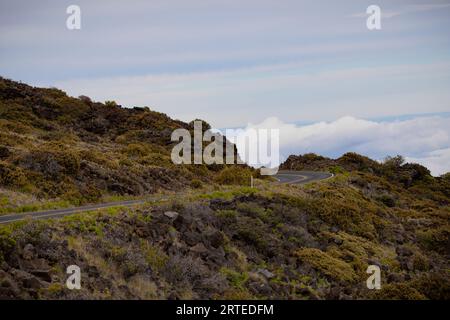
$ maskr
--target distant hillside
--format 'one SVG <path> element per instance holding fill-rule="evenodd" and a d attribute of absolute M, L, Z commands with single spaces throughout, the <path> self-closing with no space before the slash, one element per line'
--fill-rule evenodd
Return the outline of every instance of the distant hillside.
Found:
<path fill-rule="evenodd" d="M 181 166 L 174 165 L 169 157 L 173 144 L 170 139 L 172 131 L 178 128 L 193 129 L 191 124 L 171 119 L 164 114 L 152 111 L 147 108 L 124 108 L 111 101 L 103 103 L 91 101 L 89 97 L 81 96 L 77 98 L 69 97 L 62 91 L 55 88 L 35 88 L 28 85 L 0 78 L 0 187 L 35 196 L 40 199 L 61 199 L 76 203 L 96 201 L 106 195 L 126 195 L 137 196 L 164 190 L 178 190 L 192 185 L 198 187 L 204 182 L 208 183 L 221 178 L 219 173 L 224 166 L 207 166 L 203 165 Z M 248 171 L 239 175 L 244 177 L 249 176 Z M 208 124 L 204 123 L 204 130 L 208 129 Z"/>
<path fill-rule="evenodd" d="M 388 157 L 382 164 L 369 158 L 355 153 L 347 153 L 337 159 L 332 159 L 311 153 L 302 155 L 291 155 L 280 167 L 280 169 L 289 170 L 316 170 L 328 171 L 333 173 L 356 172 L 363 174 L 368 174 L 385 179 L 390 183 L 401 188 L 405 188 L 407 191 L 415 193 L 419 197 L 435 200 L 444 205 L 448 205 L 450 197 L 450 172 L 440 177 L 433 177 L 428 169 L 421 165 L 413 163 L 405 163 L 402 156 Z"/>

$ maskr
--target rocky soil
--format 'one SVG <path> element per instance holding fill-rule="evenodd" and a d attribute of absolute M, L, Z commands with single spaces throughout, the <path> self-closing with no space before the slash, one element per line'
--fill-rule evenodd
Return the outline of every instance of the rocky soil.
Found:
<path fill-rule="evenodd" d="M 339 176 L 333 180 L 308 186 L 304 189 L 294 186 L 284 186 L 275 192 L 270 184 L 267 189 L 229 193 L 218 192 L 194 201 L 181 201 L 162 206 L 145 206 L 138 209 L 118 209 L 100 213 L 82 214 L 51 221 L 31 221 L 0 228 L 0 297 L 11 299 L 274 299 L 450 299 L 449 250 L 449 209 L 433 205 L 419 209 L 406 208 L 419 205 L 401 193 L 394 207 L 387 206 L 364 192 L 355 182 L 355 177 Z M 82 272 L 82 290 L 68 290 L 65 285 L 67 265 L 78 265 Z M 379 265 L 382 271 L 382 290 L 370 290 L 366 288 L 367 265 Z M 378 184 L 372 183 L 373 190 Z"/>

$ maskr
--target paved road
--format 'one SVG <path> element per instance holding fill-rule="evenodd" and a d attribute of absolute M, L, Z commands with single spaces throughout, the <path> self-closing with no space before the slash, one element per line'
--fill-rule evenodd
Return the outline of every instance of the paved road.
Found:
<path fill-rule="evenodd" d="M 83 206 L 79 207 L 34 212 L 19 213 L 0 216 L 0 224 L 4 224 L 25 219 L 30 216 L 33 219 L 39 219 L 61 217 L 76 213 L 121 206 L 130 207 L 150 201 L 159 201 L 164 200 L 163 196 L 159 195 L 157 196 L 153 196 L 143 200 L 135 200 L 114 202 Z M 314 181 L 323 180 L 332 177 L 333 175 L 329 173 L 306 171 L 279 171 L 275 177 L 280 183 L 287 184 L 303 184 Z"/>
<path fill-rule="evenodd" d="M 121 206 L 131 207 L 132 206 L 144 203 L 148 201 L 164 200 L 162 199 L 146 199 L 144 200 L 135 200 L 114 202 L 98 204 L 69 208 L 49 210 L 44 211 L 20 213 L 5 215 L 0 216 L 0 224 L 11 223 L 9 222 L 19 221 L 30 217 L 34 219 L 38 219 L 51 218 L 62 217 L 76 213 L 96 210 Z"/>
<path fill-rule="evenodd" d="M 328 179 L 333 176 L 333 174 L 324 172 L 306 171 L 290 171 L 286 170 L 286 171 L 280 170 L 275 177 L 280 183 L 291 184 L 304 184 L 310 182 Z"/>

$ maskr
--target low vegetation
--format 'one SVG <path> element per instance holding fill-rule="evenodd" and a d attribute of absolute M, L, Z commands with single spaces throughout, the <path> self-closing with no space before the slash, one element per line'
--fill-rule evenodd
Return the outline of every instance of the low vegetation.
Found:
<path fill-rule="evenodd" d="M 97 103 L 86 97 L 72 98 L 57 89 L 42 89 L 0 78 L 0 214 L 69 206 L 89 202 L 133 198 L 157 192 L 172 192 L 165 201 L 151 202 L 132 208 L 117 207 L 93 212 L 80 213 L 60 219 L 30 220 L 0 225 L 0 299 L 338 299 L 450 299 L 450 205 L 450 176 L 434 177 L 421 165 L 405 163 L 401 157 L 388 158 L 383 164 L 354 153 L 348 153 L 335 160 L 312 154 L 289 157 L 281 168 L 293 170 L 320 170 L 334 172 L 334 178 L 301 186 L 280 184 L 260 178 L 254 170 L 244 166 L 174 166 L 170 160 L 170 132 L 176 128 L 192 129 L 192 125 L 171 119 L 147 108 L 124 109 L 112 101 Z M 68 265 L 80 266 L 82 274 L 81 290 L 68 290 L 65 285 Z M 368 265 L 378 265 L 381 270 L 381 290 L 369 290 L 366 285 Z M 251 177 L 255 178 L 255 188 L 249 187 Z"/>
<path fill-rule="evenodd" d="M 58 220 L 28 221 L 0 227 L 1 277 L 0 296 L 11 298 L 68 299 L 76 298 L 171 299 L 444 299 L 450 298 L 449 251 L 449 208 L 439 202 L 417 198 L 415 194 L 372 174 L 355 171 L 303 187 L 275 185 L 260 180 L 258 189 L 234 187 L 207 193 L 208 196 L 180 198 L 176 201 L 157 205 L 147 204 L 135 209 L 118 208 L 102 212 L 78 214 Z M 84 273 L 83 289 L 71 291 L 64 287 L 65 268 L 72 263 L 80 266 Z M 366 288 L 367 265 L 379 265 L 382 271 L 382 289 L 373 291 Z M 395 206 L 387 205 L 378 199 L 385 192 L 395 198 Z M 366 186 L 360 183 L 361 176 L 371 183 L 370 194 Z"/>
<path fill-rule="evenodd" d="M 189 188 L 199 189 L 204 183 L 239 184 L 248 185 L 252 169 L 233 166 L 226 168 L 222 165 L 179 166 L 172 163 L 170 153 L 174 144 L 171 140 L 171 134 L 174 129 L 181 128 L 193 131 L 193 124 L 170 119 L 164 114 L 152 111 L 148 108 L 123 108 L 111 100 L 104 103 L 95 102 L 84 96 L 77 98 L 67 96 L 63 91 L 53 88 L 36 88 L 9 80 L 0 77 L 0 187 L 15 191 L 18 195 L 26 194 L 35 198 L 35 203 L 45 201 L 69 203 L 73 205 L 97 202 L 109 196 L 141 196 L 166 190 L 173 191 Z M 9 197 L 9 206 L 13 208 L 16 199 Z M 205 122 L 204 129 L 210 127 Z M 17 212 L 22 210 L 17 205 Z"/>

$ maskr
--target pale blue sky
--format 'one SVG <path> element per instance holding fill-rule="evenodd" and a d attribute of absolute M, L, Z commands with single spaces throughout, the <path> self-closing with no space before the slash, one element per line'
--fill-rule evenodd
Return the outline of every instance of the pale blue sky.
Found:
<path fill-rule="evenodd" d="M 184 121 L 201 118 L 219 128 L 244 126 L 249 123 L 259 123 L 274 116 L 284 123 L 314 123 L 320 121 L 334 121 L 346 116 L 362 119 L 402 119 L 404 114 L 445 113 L 450 111 L 450 0 L 328 0 L 312 1 L 290 0 L 165 0 L 137 1 L 93 0 L 48 1 L 0 0 L 0 75 L 39 86 L 56 86 L 75 96 L 84 94 L 100 101 L 112 99 L 125 106 L 145 105 Z M 369 31 L 366 27 L 366 8 L 372 4 L 380 5 L 382 12 L 382 31 Z M 66 7 L 74 3 L 81 7 L 82 30 L 71 31 L 66 28 Z M 411 157 L 421 157 L 427 152 L 450 147 L 449 141 L 420 152 L 410 153 Z M 385 154 L 381 151 L 370 155 L 379 158 Z M 346 143 L 343 152 L 351 148 Z"/>

